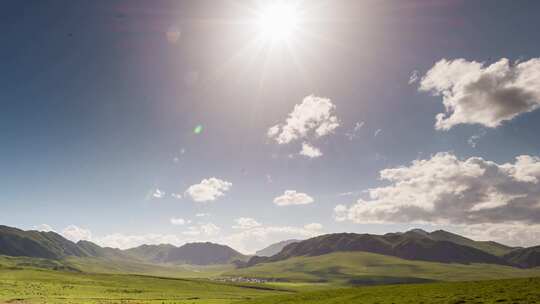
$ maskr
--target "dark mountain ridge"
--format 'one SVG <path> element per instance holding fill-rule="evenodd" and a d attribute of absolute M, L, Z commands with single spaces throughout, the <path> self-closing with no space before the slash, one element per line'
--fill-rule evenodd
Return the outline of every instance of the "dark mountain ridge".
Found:
<path fill-rule="evenodd" d="M 390 233 L 382 235 L 347 233 L 342 233 L 323 235 L 285 246 L 282 251 L 272 257 L 252 257 L 245 266 L 250 266 L 261 263 L 281 261 L 292 257 L 305 256 L 314 256 L 343 251 L 361 251 L 393 256 L 406 259 L 448 263 L 481 263 L 505 265 L 516 265 L 504 258 L 491 253 L 490 251 L 499 253 L 504 252 L 509 252 L 514 248 L 493 242 L 478 242 L 441 230 L 430 233 L 417 229 L 402 233 Z"/>
<path fill-rule="evenodd" d="M 82 240 L 76 243 L 69 240 L 55 232 L 46 232 L 30 230 L 26 231 L 19 229 L 0 225 L 0 255 L 32 257 L 59 260 L 72 256 L 79 257 L 90 257 L 95 258 L 132 260 L 144 262 L 157 263 L 191 264 L 198 265 L 221 264 L 231 263 L 236 260 L 246 260 L 247 257 L 227 246 L 211 243 L 191 243 L 178 247 L 169 244 L 155 245 L 144 245 L 126 250 L 122 250 L 114 248 L 102 247 L 89 241 Z"/>

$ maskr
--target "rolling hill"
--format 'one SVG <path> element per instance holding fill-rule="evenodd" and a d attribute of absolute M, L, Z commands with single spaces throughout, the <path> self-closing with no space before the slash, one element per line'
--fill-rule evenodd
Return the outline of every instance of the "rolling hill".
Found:
<path fill-rule="evenodd" d="M 157 263 L 188 264 L 197 265 L 227 264 L 237 260 L 245 260 L 247 257 L 227 246 L 208 242 L 204 243 L 190 243 L 177 247 L 170 245 L 144 245 L 124 251 L 129 255 L 148 262 Z"/>
<path fill-rule="evenodd" d="M 513 264 L 523 268 L 540 267 L 540 246 L 535 246 L 537 247 L 524 248 L 513 251 L 504 256 L 504 258 Z"/>
<path fill-rule="evenodd" d="M 405 233 L 392 233 L 381 235 L 346 233 L 330 234 L 320 236 L 285 246 L 282 251 L 272 257 L 252 257 L 246 265 L 251 266 L 262 263 L 281 261 L 294 257 L 305 256 L 317 256 L 335 252 L 358 251 L 374 253 L 398 257 L 406 259 L 450 263 L 481 263 L 505 265 L 510 264 L 502 258 L 491 254 L 485 251 L 449 240 L 449 235 L 443 238 L 439 232 L 435 237 L 431 237 L 429 233 L 417 230 L 413 230 Z M 442 240 L 437 240 L 439 236 Z"/>
<path fill-rule="evenodd" d="M 246 268 L 240 268 L 224 273 L 225 276 L 258 278 L 288 282 L 309 282 L 335 284 L 359 284 L 363 285 L 395 283 L 407 283 L 423 281 L 451 281 L 474 280 L 484 280 L 496 278 L 516 278 L 540 276 L 540 268 L 525 269 L 502 265 L 473 263 L 469 264 L 431 262 L 410 260 L 379 254 L 364 252 L 336 252 L 317 256 L 299 256 L 279 261 L 267 263 L 262 263 Z"/>
<path fill-rule="evenodd" d="M 98 259 L 102 263 L 107 260 L 116 262 L 118 260 L 128 261 L 132 263 L 151 263 L 158 264 L 162 263 L 202 265 L 227 264 L 237 260 L 246 260 L 247 257 L 227 246 L 211 243 L 191 243 L 178 247 L 171 245 L 144 245 L 126 250 L 103 247 L 88 241 L 80 241 L 75 243 L 54 232 L 28 231 L 6 226 L 0 226 L 0 255 L 60 260 L 71 258 L 85 258 Z"/>
<path fill-rule="evenodd" d="M 60 235 L 54 232 L 26 231 L 6 226 L 0 226 L 0 254 L 11 256 L 23 256 L 56 259 L 60 259 L 67 256 L 74 256 L 81 257 L 90 256 L 90 254 L 76 244 L 66 239 Z"/>

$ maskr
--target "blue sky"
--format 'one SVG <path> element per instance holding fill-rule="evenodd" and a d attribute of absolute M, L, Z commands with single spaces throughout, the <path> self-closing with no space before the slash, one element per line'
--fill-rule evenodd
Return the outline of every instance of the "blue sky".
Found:
<path fill-rule="evenodd" d="M 262 39 L 257 16 L 276 3 L 257 1 L 5 1 L 0 16 L 2 28 L 0 118 L 0 223 L 28 229 L 53 229 L 73 239 L 87 238 L 103 245 L 126 247 L 147 243 L 213 240 L 249 252 L 283 238 L 304 238 L 321 233 L 345 231 L 379 233 L 422 227 L 429 229 L 444 228 L 474 237 L 526 245 L 540 243 L 538 177 L 540 116 L 539 103 L 540 74 L 534 60 L 540 56 L 538 1 L 523 1 L 516 7 L 509 1 L 295 1 L 294 10 L 300 16 L 287 41 Z M 485 207 L 471 207 L 469 213 L 451 214 L 438 206 L 457 206 L 465 193 L 435 193 L 428 199 L 413 191 L 405 197 L 370 197 L 366 189 L 404 190 L 394 172 L 394 180 L 380 180 L 381 170 L 402 167 L 423 172 L 432 166 L 411 165 L 414 160 L 426 160 L 429 165 L 450 160 L 459 171 L 446 180 L 427 172 L 418 189 L 444 180 L 448 187 L 475 189 L 480 180 L 489 181 L 469 201 Z M 292 127 L 295 139 L 283 144 L 267 133 L 276 124 L 282 129 L 297 105 L 299 115 L 316 127 L 332 116 L 336 125 L 319 134 L 309 126 L 305 135 Z M 445 92 L 453 95 L 450 101 L 465 112 L 445 129 L 436 127 L 436 114 L 446 112 L 443 102 Z M 493 167 L 509 181 L 492 181 L 485 176 L 467 174 L 470 157 L 482 158 L 481 166 Z M 479 73 L 489 78 L 496 74 L 488 68 L 507 57 L 509 70 L 492 86 L 480 84 Z M 407 208 L 424 199 L 422 216 L 410 215 Z M 310 105 L 323 112 L 316 119 L 301 111 Z M 304 143 L 317 150 L 311 157 L 299 154 Z M 390 216 L 383 205 L 407 217 Z M 531 156 L 529 160 L 517 163 L 516 156 Z M 478 107 L 469 108 L 468 95 Z M 435 65 L 445 59 L 447 64 Z"/>

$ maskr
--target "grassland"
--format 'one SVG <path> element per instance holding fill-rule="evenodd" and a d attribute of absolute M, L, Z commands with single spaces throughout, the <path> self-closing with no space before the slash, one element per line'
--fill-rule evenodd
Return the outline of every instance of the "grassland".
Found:
<path fill-rule="evenodd" d="M 362 252 L 341 252 L 312 257 L 297 257 L 277 262 L 260 264 L 252 267 L 233 270 L 225 273 L 224 275 L 272 279 L 277 281 L 298 282 L 325 282 L 335 284 L 356 284 L 365 285 L 385 283 L 410 283 L 430 281 L 464 281 L 512 278 L 520 278 L 540 276 L 540 268 L 528 269 L 522 269 L 505 266 L 489 264 L 449 264 L 406 260 L 394 257 Z"/>
<path fill-rule="evenodd" d="M 315 257 L 303 257 L 236 270 L 220 266 L 211 267 L 159 266 L 126 262 L 111 263 L 108 268 L 105 261 L 97 259 L 70 259 L 62 261 L 28 258 L 0 257 L 0 304 L 76 304 L 110 304 L 114 303 L 135 304 L 163 304 L 184 303 L 201 304 L 256 303 L 260 304 L 315 303 L 328 304 L 347 303 L 455 303 L 540 303 L 540 278 L 524 278 L 540 276 L 540 269 L 520 269 L 495 265 L 468 265 L 435 263 L 412 261 L 369 253 L 348 253 L 344 252 Z M 218 282 L 209 279 L 219 278 L 221 274 L 246 277 L 273 278 L 278 280 L 264 284 L 246 284 Z M 432 282 L 437 281 L 458 281 L 462 280 L 484 280 L 467 282 Z M 519 278 L 508 280 L 487 280 L 495 278 Z M 365 285 L 394 284 L 381 286 L 367 286 Z M 397 283 L 423 283 L 419 284 L 401 284 Z M 363 287 L 350 287 L 355 284 Z"/>
<path fill-rule="evenodd" d="M 261 286 L 224 284 L 202 280 L 115 274 L 99 274 L 79 273 L 37 269 L 10 269 L 2 268 L 0 272 L 0 303 L 26 303 L 30 304 L 39 303 L 64 304 L 71 303 L 86 304 L 109 303 L 139 303 L 152 304 L 161 303 L 165 304 L 180 303 L 229 303 L 240 300 L 249 300 L 255 298 L 284 292 Z"/>
<path fill-rule="evenodd" d="M 370 304 L 380 304 L 401 303 L 414 304 L 431 303 L 435 304 L 498 303 L 517 303 L 522 304 L 540 303 L 540 278 L 530 278 L 526 279 L 519 279 L 488 281 L 437 283 L 401 285 L 394 285 L 350 288 L 344 289 L 333 289 L 279 296 L 273 296 L 245 301 L 240 301 L 239 304 L 323 304 L 351 304 L 355 303 Z"/>

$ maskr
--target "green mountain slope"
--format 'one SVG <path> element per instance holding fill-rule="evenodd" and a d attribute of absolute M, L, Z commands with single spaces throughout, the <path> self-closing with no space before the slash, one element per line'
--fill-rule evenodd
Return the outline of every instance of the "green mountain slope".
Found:
<path fill-rule="evenodd" d="M 427 234 L 431 239 L 441 241 L 449 241 L 458 244 L 478 249 L 496 256 L 502 256 L 508 253 L 517 248 L 504 245 L 496 242 L 490 241 L 475 241 L 465 237 L 442 230 L 438 230 Z"/>
<path fill-rule="evenodd" d="M 408 282 L 418 279 L 444 281 L 475 280 L 481 280 L 497 278 L 512 278 L 540 276 L 540 268 L 528 269 L 523 269 L 501 265 L 487 264 L 472 264 L 440 263 L 408 260 L 385 255 L 363 252 L 336 252 L 317 256 L 305 256 L 295 257 L 280 261 L 269 263 L 264 263 L 249 267 L 237 269 L 224 274 L 224 276 L 262 278 L 290 281 L 330 282 L 349 283 L 361 283 L 371 278 L 378 278 L 379 283 L 392 282 Z"/>
<path fill-rule="evenodd" d="M 330 234 L 320 236 L 285 246 L 282 251 L 271 257 L 254 257 L 249 260 L 247 266 L 255 265 L 259 263 L 274 262 L 300 256 L 316 256 L 335 252 L 352 251 L 358 251 L 376 253 L 408 259 L 449 263 L 484 263 L 506 265 L 506 261 L 501 258 L 475 248 L 444 240 L 434 240 L 426 233 L 420 233 L 416 231 L 410 231 L 405 233 L 393 233 L 381 235 L 346 233 Z"/>
<path fill-rule="evenodd" d="M 53 232 L 26 231 L 15 228 L 4 226 L 0 226 L 0 255 L 39 257 L 43 258 L 58 259 L 67 256 L 77 256 L 79 257 L 90 256 L 90 254 L 76 244 Z"/>
<path fill-rule="evenodd" d="M 189 243 L 179 247 L 168 245 L 144 245 L 124 251 L 131 256 L 146 261 L 154 263 L 188 264 L 197 265 L 227 264 L 237 260 L 245 260 L 246 256 L 227 246 L 208 242 L 204 243 Z"/>
<path fill-rule="evenodd" d="M 521 267 L 527 268 L 534 267 L 540 267 L 540 246 L 535 246 L 537 247 L 524 248 L 513 251 L 503 257 L 512 263 Z"/>

